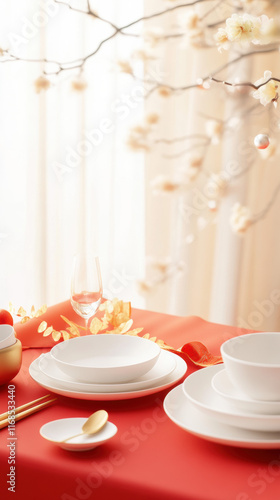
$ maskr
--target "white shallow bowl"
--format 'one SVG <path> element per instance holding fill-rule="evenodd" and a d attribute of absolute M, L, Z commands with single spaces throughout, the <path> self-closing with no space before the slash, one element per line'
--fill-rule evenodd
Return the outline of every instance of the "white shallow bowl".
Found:
<path fill-rule="evenodd" d="M 3 324 L 1 325 L 0 326 L 0 349 L 3 349 L 12 345 L 16 342 L 15 334 L 13 326 L 4 324 Z"/>
<path fill-rule="evenodd" d="M 187 364 L 180 356 L 167 351 L 163 351 L 164 357 L 174 357 L 176 365 L 174 370 L 162 381 L 151 385 L 140 390 L 126 391 L 120 392 L 116 390 L 113 392 L 87 392 L 69 388 L 67 389 L 44 374 L 39 367 L 39 362 L 40 358 L 36 358 L 29 366 L 29 372 L 34 381 L 47 390 L 66 397 L 92 401 L 110 401 L 127 400 L 155 394 L 172 386 L 184 376 L 187 370 Z"/>
<path fill-rule="evenodd" d="M 135 336 L 110 334 L 101 334 L 95 335 L 85 336 L 67 340 L 55 346 L 51 349 L 51 355 L 61 370 L 67 375 L 78 381 L 97 383 L 122 383 L 131 381 L 143 375 L 153 367 L 158 359 L 161 350 L 159 346 L 150 340 Z"/>
<path fill-rule="evenodd" d="M 225 367 L 222 365 L 214 365 L 195 372 L 188 376 L 182 385 L 184 394 L 189 401 L 206 416 L 224 424 L 244 429 L 265 432 L 280 432 L 280 415 L 266 415 L 250 413 L 241 410 L 231 406 L 215 392 L 212 386 L 212 378 Z"/>
<path fill-rule="evenodd" d="M 83 435 L 71 439 L 65 443 L 60 442 L 74 434 L 75 435 L 82 431 L 82 427 L 88 418 L 67 418 L 65 419 L 61 419 L 49 422 L 43 425 L 40 429 L 41 436 L 47 440 L 52 442 L 65 450 L 74 451 L 83 451 L 90 450 L 102 444 L 113 437 L 117 432 L 117 428 L 113 423 L 109 422 L 98 432 L 92 435 L 83 434 Z"/>
<path fill-rule="evenodd" d="M 248 334 L 232 338 L 221 345 L 221 353 L 226 370 L 232 384 L 249 398 L 257 400 L 268 401 L 280 401 L 280 332 L 263 332 Z"/>
<path fill-rule="evenodd" d="M 247 398 L 244 394 L 234 387 L 229 378 L 226 370 L 224 369 L 213 376 L 212 381 L 212 386 L 217 393 L 218 394 L 225 399 L 228 403 L 237 408 L 246 411 L 259 414 L 263 414 L 280 415 L 280 401 L 260 401 Z"/>
<path fill-rule="evenodd" d="M 89 392 L 111 393 L 115 392 L 132 391 L 142 390 L 162 381 L 165 379 L 172 373 L 176 366 L 176 360 L 172 357 L 167 355 L 171 353 L 161 350 L 159 358 L 151 370 L 150 370 L 142 376 L 129 383 L 100 384 L 96 384 L 76 381 L 61 371 L 49 353 L 40 355 L 39 360 L 39 367 L 42 373 L 54 382 L 67 389 Z"/>

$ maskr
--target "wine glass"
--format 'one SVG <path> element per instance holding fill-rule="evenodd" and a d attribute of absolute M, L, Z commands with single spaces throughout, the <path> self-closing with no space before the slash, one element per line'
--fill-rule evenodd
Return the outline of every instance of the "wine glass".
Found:
<path fill-rule="evenodd" d="M 71 304 L 76 313 L 85 319 L 86 332 L 88 329 L 88 319 L 95 314 L 100 305 L 103 293 L 101 271 L 98 257 L 84 254 L 78 254 L 74 257 L 71 284 Z"/>

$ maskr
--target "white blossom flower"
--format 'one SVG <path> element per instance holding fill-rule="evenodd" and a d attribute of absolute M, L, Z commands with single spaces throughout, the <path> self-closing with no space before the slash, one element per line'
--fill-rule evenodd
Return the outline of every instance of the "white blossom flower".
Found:
<path fill-rule="evenodd" d="M 226 28 L 228 39 L 232 42 L 238 41 L 239 42 L 257 40 L 260 34 L 261 24 L 261 19 L 248 14 L 239 15 L 234 13 L 231 17 L 226 20 Z"/>
<path fill-rule="evenodd" d="M 144 126 L 144 125 L 139 124 L 134 126 L 133 126 L 130 131 L 133 135 L 138 135 L 143 137 L 147 137 L 148 133 L 149 135 L 150 130 L 148 126 Z"/>
<path fill-rule="evenodd" d="M 151 292 L 154 287 L 153 284 L 148 281 L 144 280 L 140 280 L 137 282 L 138 292 L 142 295 L 146 295 Z"/>
<path fill-rule="evenodd" d="M 140 60 L 144 62 L 147 62 L 153 59 L 155 59 L 155 56 L 149 51 L 145 49 L 137 49 L 132 53 L 131 57 L 136 60 Z"/>
<path fill-rule="evenodd" d="M 129 148 L 133 150 L 142 150 L 147 151 L 150 149 L 148 144 L 141 137 L 131 134 L 130 134 L 127 139 L 127 141 L 126 143 Z"/>
<path fill-rule="evenodd" d="M 170 176 L 164 175 L 159 175 L 151 182 L 151 186 L 153 190 L 153 194 L 157 195 L 160 194 L 169 194 L 177 192 L 181 192 L 185 190 L 187 186 L 187 184 L 178 180 L 177 180 Z"/>
<path fill-rule="evenodd" d="M 254 85 L 258 86 L 264 83 L 264 84 L 251 94 L 255 99 L 259 99 L 261 104 L 265 106 L 272 102 L 277 106 L 277 101 L 279 96 L 278 91 L 279 82 L 272 79 L 267 84 L 266 82 L 273 76 L 271 71 L 264 71 L 264 77 L 256 81 Z"/>
<path fill-rule="evenodd" d="M 86 89 L 87 87 L 87 83 L 85 79 L 81 77 L 76 77 L 78 78 L 73 79 L 71 83 L 71 86 L 73 90 L 78 91 L 82 91 Z"/>
<path fill-rule="evenodd" d="M 228 31 L 224 28 L 219 28 L 218 31 L 214 37 L 216 41 L 218 46 L 218 49 L 221 53 L 222 49 L 228 50 L 227 49 L 229 48 L 230 44 L 227 32 Z"/>
<path fill-rule="evenodd" d="M 200 171 L 200 167 L 202 166 L 203 162 L 203 157 L 200 155 L 196 154 L 192 154 L 187 158 L 186 162 L 179 170 L 187 176 L 187 180 L 188 182 L 192 181 L 196 178 Z"/>
<path fill-rule="evenodd" d="M 117 64 L 121 72 L 133 75 L 133 70 L 131 65 L 129 61 L 123 60 L 119 60 L 118 59 Z"/>
<path fill-rule="evenodd" d="M 172 92 L 170 88 L 163 86 L 159 86 L 157 90 L 158 94 L 162 97 L 168 97 L 170 96 Z"/>
<path fill-rule="evenodd" d="M 181 27 L 185 32 L 186 30 L 186 36 L 191 38 L 196 37 L 202 34 L 203 30 L 203 26 L 200 19 L 199 15 L 193 10 L 189 10 L 191 11 L 187 11 L 184 15 L 180 14 L 179 19 L 179 23 Z"/>
<path fill-rule="evenodd" d="M 49 79 L 48 80 L 45 76 L 41 76 L 37 78 L 34 83 L 35 87 L 35 89 L 36 93 L 40 93 L 42 90 L 46 90 L 50 87 L 51 83 Z"/>
<path fill-rule="evenodd" d="M 172 264 L 170 258 L 164 258 L 162 259 L 153 259 L 151 263 L 151 264 L 155 269 L 164 274 L 165 273 L 167 273 L 169 269 Z"/>
<path fill-rule="evenodd" d="M 227 19 L 225 28 L 220 28 L 215 36 L 220 51 L 223 48 L 227 50 L 232 42 L 248 45 L 249 43 L 258 44 L 270 43 L 270 36 L 275 32 L 275 24 L 273 19 L 270 19 L 264 15 L 257 17 L 246 13 L 241 15 L 235 13 L 231 17 Z"/>
<path fill-rule="evenodd" d="M 212 145 L 213 144 L 218 144 L 220 141 L 223 131 L 223 123 L 222 121 L 212 120 L 208 120 L 205 124 L 205 128 L 207 136 L 211 138 Z"/>
<path fill-rule="evenodd" d="M 233 231 L 238 234 L 244 234 L 248 228 L 249 228 L 252 223 L 252 219 L 250 211 L 247 206 L 243 206 L 239 203 L 237 203 L 232 207 L 232 211 L 230 219 L 230 223 Z"/>
<path fill-rule="evenodd" d="M 155 26 L 148 29 L 143 30 L 143 36 L 144 40 L 151 48 L 155 48 L 161 42 L 164 35 L 164 30 L 160 27 Z"/>
<path fill-rule="evenodd" d="M 260 17 L 261 21 L 261 27 L 260 34 L 259 43 L 264 44 L 272 42 L 278 35 L 279 37 L 279 24 L 272 18 L 268 18 L 267 16 L 263 15 Z"/>
<path fill-rule="evenodd" d="M 149 143 L 149 139 L 148 137 L 150 130 L 149 126 L 145 125 L 137 124 L 139 125 L 136 125 L 130 129 L 129 134 L 127 141 L 127 145 L 130 149 L 135 150 L 143 150 L 148 151 L 150 148 Z"/>
<path fill-rule="evenodd" d="M 159 116 L 157 113 L 150 113 L 148 114 L 147 114 L 145 119 L 146 121 L 149 125 L 153 125 L 157 123 L 158 123 L 160 117 Z"/>
<path fill-rule="evenodd" d="M 203 156 L 199 155 L 192 154 L 194 155 L 189 156 L 188 161 L 188 165 L 191 167 L 198 169 L 200 168 L 203 162 Z"/>

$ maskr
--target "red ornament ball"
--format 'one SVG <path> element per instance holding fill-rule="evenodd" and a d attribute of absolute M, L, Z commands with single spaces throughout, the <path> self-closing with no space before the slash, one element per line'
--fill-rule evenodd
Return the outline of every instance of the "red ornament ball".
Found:
<path fill-rule="evenodd" d="M 254 139 L 254 143 L 256 147 L 256 148 L 261 149 L 265 149 L 269 146 L 270 142 L 268 135 L 264 134 L 258 134 Z"/>
<path fill-rule="evenodd" d="M 4 309 L 0 309 L 0 324 L 7 324 L 13 326 L 13 318 L 11 314 L 6 310 Z"/>

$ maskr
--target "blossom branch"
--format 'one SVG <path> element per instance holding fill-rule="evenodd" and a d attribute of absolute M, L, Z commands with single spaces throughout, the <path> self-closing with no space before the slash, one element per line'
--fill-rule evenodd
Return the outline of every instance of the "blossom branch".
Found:
<path fill-rule="evenodd" d="M 252 83 L 253 82 L 246 82 L 234 83 L 222 80 L 212 77 L 210 77 L 211 80 L 217 83 L 221 83 L 224 85 L 230 86 L 234 87 L 247 86 L 254 88 L 256 90 L 257 90 L 271 81 L 275 81 L 280 82 L 280 79 L 273 77 L 271 77 L 265 81 L 257 85 Z"/>

